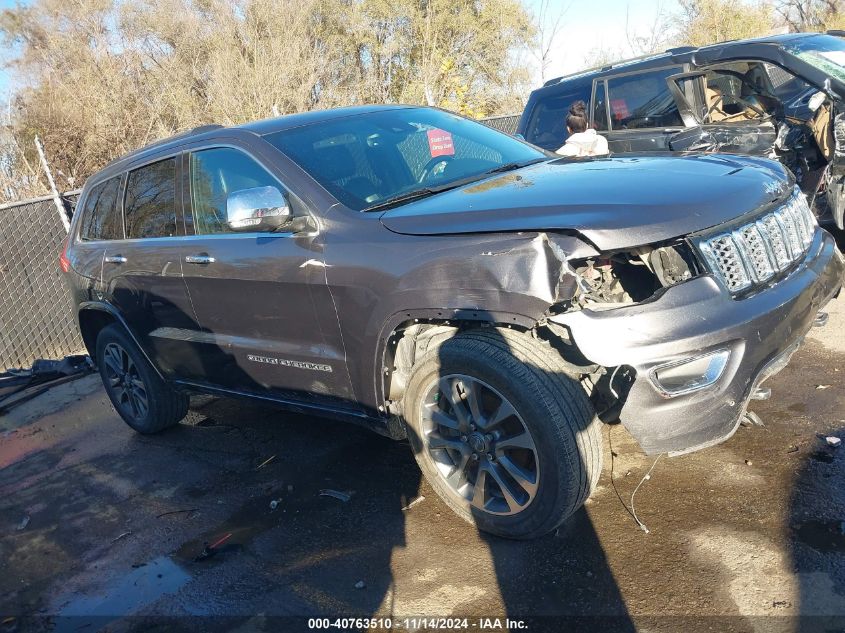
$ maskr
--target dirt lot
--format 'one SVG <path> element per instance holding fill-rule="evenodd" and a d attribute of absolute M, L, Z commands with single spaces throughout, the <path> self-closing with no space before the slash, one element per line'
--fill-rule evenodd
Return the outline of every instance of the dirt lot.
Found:
<path fill-rule="evenodd" d="M 136 435 L 117 418 L 95 375 L 66 384 L 0 418 L 0 614 L 7 617 L 0 630 L 290 630 L 307 628 L 307 621 L 289 616 L 471 616 L 470 630 L 485 630 L 480 617 L 524 619 L 531 630 L 563 630 L 565 624 L 582 625 L 579 630 L 839 631 L 845 625 L 845 448 L 828 448 L 820 435 L 845 435 L 842 391 L 845 381 L 845 297 L 831 304 L 828 327 L 813 332 L 787 369 L 770 381 L 773 399 L 753 405 L 766 427 L 742 427 L 728 443 L 693 455 L 661 459 L 636 496 L 635 510 L 650 532 L 640 531 L 629 512 L 632 491 L 655 461 L 643 455 L 621 427 L 605 427 L 605 470 L 593 500 L 556 534 L 526 544 L 487 537 L 454 517 L 422 480 L 407 445 L 392 442 L 355 427 L 230 401 L 202 401 L 188 423 L 156 437 Z M 205 542 L 212 543 L 231 533 L 219 556 L 196 563 Z M 348 502 L 319 494 L 325 488 L 349 493 Z"/>

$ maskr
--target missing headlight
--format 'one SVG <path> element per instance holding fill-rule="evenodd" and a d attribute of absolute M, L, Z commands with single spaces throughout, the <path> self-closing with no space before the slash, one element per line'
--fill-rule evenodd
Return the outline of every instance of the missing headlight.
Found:
<path fill-rule="evenodd" d="M 602 257 L 570 262 L 580 281 L 574 302 L 582 307 L 601 308 L 641 302 L 650 298 L 659 290 L 687 280 L 695 276 L 698 271 L 689 247 L 683 242 L 657 247 L 643 247 L 632 251 L 618 252 Z"/>

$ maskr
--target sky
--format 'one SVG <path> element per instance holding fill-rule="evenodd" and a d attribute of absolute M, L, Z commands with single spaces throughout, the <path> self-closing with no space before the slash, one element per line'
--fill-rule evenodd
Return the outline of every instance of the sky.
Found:
<path fill-rule="evenodd" d="M 594 49 L 601 48 L 616 50 L 626 49 L 626 14 L 627 18 L 627 31 L 635 33 L 648 32 L 661 8 L 676 4 L 671 0 L 597 0 L 593 2 L 582 0 L 549 0 L 548 21 L 554 20 L 562 14 L 559 31 L 554 41 L 550 64 L 546 72 L 547 79 L 578 71 L 584 67 L 584 61 Z M 14 89 L 14 83 L 5 69 L 0 66 L 0 103 L 5 103 L 10 91 Z M 26 4 L 27 0 L 0 0 L 0 10 L 12 7 L 19 3 Z M 541 0 L 523 0 L 530 11 L 538 14 Z M 538 69 L 534 71 L 534 83 L 539 85 L 542 80 Z M 7 58 L 7 54 L 1 54 L 2 62 Z M 624 55 L 631 56 L 626 50 Z"/>
<path fill-rule="evenodd" d="M 627 31 L 633 34 L 650 32 L 659 11 L 674 9 L 677 3 L 667 0 L 596 0 L 592 2 L 583 0 L 549 0 L 548 16 L 550 21 L 562 13 L 559 32 L 554 42 L 550 64 L 545 75 L 548 79 L 575 72 L 584 68 L 584 61 L 594 49 L 601 48 L 613 50 L 627 49 L 626 18 L 627 14 Z M 541 0 L 523 0 L 531 11 L 538 15 Z M 535 82 L 540 83 L 539 72 L 535 72 Z M 630 51 L 624 50 L 624 56 L 631 56 Z"/>

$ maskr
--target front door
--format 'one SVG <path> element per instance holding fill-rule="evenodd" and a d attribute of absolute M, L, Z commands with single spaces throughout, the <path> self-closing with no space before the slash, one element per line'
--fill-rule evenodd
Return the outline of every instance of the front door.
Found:
<path fill-rule="evenodd" d="M 753 66 L 745 62 L 743 67 L 732 68 L 724 67 L 674 75 L 666 80 L 683 120 L 689 131 L 672 136 L 668 142 L 672 151 L 702 150 L 763 156 L 771 154 L 777 136 L 775 117 L 780 105 L 771 95 L 771 90 L 758 89 L 756 82 L 752 80 Z M 766 77 L 765 73 L 760 65 L 761 76 Z"/>
<path fill-rule="evenodd" d="M 606 90 L 606 117 L 609 123 L 605 133 L 611 153 L 667 151 L 669 138 L 685 128 L 674 98 L 666 84 L 666 79 L 680 70 L 679 66 L 608 77 L 606 85 L 596 89 Z M 602 100 L 597 95 L 596 106 Z M 594 120 L 599 120 L 594 108 Z"/>
<path fill-rule="evenodd" d="M 184 276 L 199 324 L 207 384 L 242 392 L 262 393 L 287 399 L 318 402 L 330 401 L 334 406 L 356 408 L 347 369 L 337 314 L 328 288 L 318 232 L 313 221 L 305 231 L 235 232 L 227 225 L 227 197 L 234 192 L 260 187 L 274 187 L 283 192 L 295 216 L 301 218 L 309 213 L 301 201 L 284 187 L 281 176 L 273 173 L 244 151 L 231 147 L 216 147 L 196 150 L 184 156 L 187 177 L 185 203 L 187 226 L 183 264 Z"/>

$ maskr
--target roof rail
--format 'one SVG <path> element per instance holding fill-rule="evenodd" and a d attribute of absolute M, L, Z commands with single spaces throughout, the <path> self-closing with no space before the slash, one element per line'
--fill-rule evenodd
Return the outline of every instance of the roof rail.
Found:
<path fill-rule="evenodd" d="M 225 127 L 219 124 L 206 124 L 183 131 L 171 136 L 158 140 L 129 152 L 109 162 L 104 168 L 116 163 L 124 161 L 129 158 L 136 157 L 148 151 L 176 141 L 182 139 L 212 131 L 218 129 Z"/>
<path fill-rule="evenodd" d="M 589 68 L 574 73 L 549 80 L 544 83 L 543 87 L 554 85 L 563 81 L 596 72 L 609 70 L 630 64 L 635 62 L 658 58 L 668 54 L 676 54 L 680 52 L 684 52 L 683 49 L 688 47 L 682 47 L 679 49 L 670 49 L 669 51 L 652 53 L 632 57 L 602 65 Z M 691 51 L 696 49 L 689 46 Z"/>
<path fill-rule="evenodd" d="M 677 47 L 673 47 L 665 50 L 665 53 L 673 55 L 677 55 L 691 52 L 697 50 L 698 47 L 690 46 L 681 46 Z"/>

